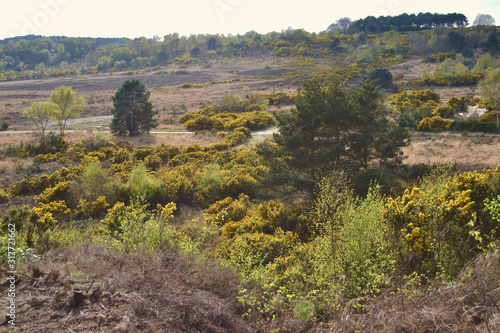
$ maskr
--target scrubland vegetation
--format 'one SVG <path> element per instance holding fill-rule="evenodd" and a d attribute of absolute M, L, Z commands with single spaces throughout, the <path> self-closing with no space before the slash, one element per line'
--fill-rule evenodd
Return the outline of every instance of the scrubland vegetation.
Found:
<path fill-rule="evenodd" d="M 135 146 L 128 142 L 115 143 L 98 135 L 71 145 L 61 136 L 42 136 L 40 141 L 12 146 L 2 152 L 2 159 L 29 159 L 30 165 L 16 168 L 18 178 L 0 191 L 1 226 L 0 242 L 7 243 L 9 225 L 15 225 L 16 260 L 26 275 L 44 269 L 51 272 L 58 258 L 79 266 L 90 279 L 111 278 L 107 265 L 124 279 L 116 285 L 126 294 L 135 289 L 124 267 L 142 284 L 135 291 L 141 301 L 133 306 L 130 322 L 116 328 L 130 331 L 283 332 L 492 332 L 500 330 L 500 168 L 459 173 L 452 164 L 405 165 L 401 149 L 409 144 L 412 131 L 445 131 L 498 133 L 497 115 L 500 105 L 493 92 L 499 69 L 497 30 L 486 26 L 467 28 L 460 15 L 417 16 L 343 21 L 316 35 L 299 29 L 261 35 L 252 31 L 242 36 L 167 36 L 161 39 L 118 40 L 32 37 L 0 41 L 0 78 L 5 80 L 147 68 L 169 64 L 209 64 L 211 59 L 241 57 L 270 53 L 292 70 L 273 75 L 300 86 L 296 93 L 227 94 L 220 102 L 201 105 L 199 110 L 182 115 L 178 120 L 188 130 L 211 133 L 222 141 L 210 146 Z M 148 92 L 138 80 L 127 81 L 115 96 L 113 130 L 116 134 L 136 136 L 156 126 Z M 391 74 L 391 66 L 405 62 L 412 56 L 434 66 L 413 82 L 403 82 L 405 73 Z M 141 130 L 127 124 L 127 97 L 138 94 L 149 119 Z M 442 102 L 433 86 L 475 86 L 480 82 L 482 97 L 458 96 Z M 274 125 L 279 129 L 272 139 L 244 146 L 252 132 Z M 57 296 L 51 309 L 74 313 L 67 294 Z M 1 247 L 0 268 L 7 264 L 7 248 Z M 116 294 L 108 284 L 93 292 Z M 375 32 L 362 28 L 375 22 L 382 28 Z M 92 283 L 87 290 L 89 308 L 91 303 Z M 281 106 L 293 106 L 291 112 L 281 112 Z M 92 264 L 82 253 L 96 256 Z M 108 301 L 102 308 L 121 305 Z M 55 321 L 67 316 L 55 313 Z M 419 22 L 405 27 L 409 19 Z M 179 89 L 194 87 L 187 83 Z"/>

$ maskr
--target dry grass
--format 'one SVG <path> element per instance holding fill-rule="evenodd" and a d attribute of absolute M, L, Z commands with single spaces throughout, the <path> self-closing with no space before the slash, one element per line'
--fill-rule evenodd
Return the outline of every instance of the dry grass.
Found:
<path fill-rule="evenodd" d="M 185 146 L 193 144 L 198 144 L 202 146 L 208 146 L 222 141 L 215 136 L 209 133 L 205 134 L 186 134 L 164 133 L 144 135 L 136 137 L 118 137 L 106 132 L 100 132 L 92 133 L 81 131 L 83 132 L 66 132 L 64 138 L 67 141 L 71 144 L 74 144 L 84 139 L 88 139 L 97 135 L 99 135 L 111 141 L 116 142 L 126 141 L 131 142 L 136 146 L 147 145 L 151 145 L 156 146 L 161 144 L 179 146 Z M 23 133 L 19 134 L 0 134 L 0 150 L 4 150 L 8 147 L 22 143 L 35 143 L 39 142 L 39 136 L 34 133 Z"/>
<path fill-rule="evenodd" d="M 420 79 L 423 71 L 427 69 L 431 70 L 437 66 L 436 64 L 424 63 L 422 62 L 422 58 L 415 56 L 406 61 L 393 66 L 390 69 L 391 73 L 395 76 L 401 73 L 404 75 L 403 79 L 400 81 L 403 82 L 414 81 Z M 395 82 L 398 83 L 399 81 Z"/>
<path fill-rule="evenodd" d="M 415 81 L 421 79 L 421 76 L 424 70 L 432 70 L 439 64 L 423 63 L 421 58 L 416 56 L 403 63 L 395 65 L 390 68 L 391 73 L 395 76 L 402 73 L 405 76 L 400 80 L 394 82 L 397 84 L 403 83 L 403 88 L 405 83 Z M 430 87 L 430 89 L 437 93 L 440 98 L 440 103 L 444 105 L 451 97 L 457 97 L 466 96 L 470 98 L 479 97 L 479 92 L 478 88 L 474 86 L 475 87 Z M 407 88 L 411 90 L 419 90 L 424 88 Z M 407 89 L 406 87 L 401 89 Z"/>
<path fill-rule="evenodd" d="M 21 129 L 31 125 L 29 120 L 22 116 L 22 112 L 35 101 L 48 101 L 51 91 L 61 85 L 72 86 L 74 91 L 85 98 L 87 106 L 83 117 L 109 116 L 112 105 L 111 98 L 126 79 L 140 79 L 151 92 L 151 100 L 159 114 L 160 121 L 172 117 L 177 118 L 184 113 L 198 110 L 201 103 L 217 103 L 227 94 L 239 94 L 243 97 L 248 94 L 252 94 L 266 90 L 270 92 L 276 91 L 295 92 L 297 87 L 289 86 L 277 87 L 282 80 L 262 79 L 262 75 L 285 70 L 284 65 L 277 65 L 273 57 L 254 57 L 238 60 L 212 61 L 209 67 L 197 65 L 182 69 L 177 66 L 170 66 L 152 70 L 141 70 L 135 71 L 130 75 L 124 72 L 117 72 L 109 74 L 92 74 L 75 77 L 64 77 L 16 81 L 0 82 L 0 123 L 7 122 L 12 128 Z M 185 83 L 191 83 L 205 86 L 186 89 L 178 88 Z M 210 84 L 212 82 L 230 81 L 235 79 L 241 79 L 233 82 Z M 172 74 L 180 70 L 186 71 L 184 75 Z M 249 90 L 244 90 L 244 86 L 248 86 Z"/>
<path fill-rule="evenodd" d="M 405 289 L 404 283 L 400 283 L 398 287 L 404 291 L 394 288 L 394 293 L 386 294 L 364 303 L 361 299 L 362 307 L 347 307 L 334 324 L 317 326 L 312 332 L 416 332 L 468 332 L 489 333 L 500 332 L 500 252 L 488 256 L 481 255 L 464 267 L 463 271 L 453 283 L 444 283 L 438 287 L 426 284 Z"/>
<path fill-rule="evenodd" d="M 460 172 L 475 170 L 481 170 L 487 168 L 496 168 L 500 163 L 500 156 L 498 152 L 500 149 L 500 135 L 472 134 L 466 137 L 459 134 L 446 133 L 417 133 L 413 135 L 411 145 L 402 150 L 408 158 L 404 162 L 412 165 L 419 163 L 440 163 L 444 162 L 456 164 Z"/>
<path fill-rule="evenodd" d="M 29 278 L 23 278 L 21 283 L 17 286 L 18 325 L 10 332 L 197 332 L 251 332 L 250 327 L 241 318 L 237 298 L 237 277 L 231 270 L 223 268 L 215 263 L 205 263 L 173 253 L 133 254 L 114 253 L 95 245 L 90 245 L 80 249 L 54 251 L 45 255 L 43 260 L 37 263 L 36 269 L 28 272 Z M 78 307 L 74 305 L 73 290 L 82 290 L 85 297 L 83 305 Z M 0 301 L 4 303 L 6 295 L 2 288 Z"/>

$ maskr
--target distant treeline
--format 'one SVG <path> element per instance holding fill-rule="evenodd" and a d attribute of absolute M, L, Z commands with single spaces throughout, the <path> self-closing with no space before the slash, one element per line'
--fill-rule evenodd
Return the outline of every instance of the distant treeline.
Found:
<path fill-rule="evenodd" d="M 449 29 L 467 26 L 467 18 L 461 14 L 441 14 L 421 13 L 376 18 L 372 16 L 355 21 L 343 18 L 320 33 L 311 33 L 301 29 L 289 28 L 280 32 L 273 31 L 262 35 L 254 31 L 236 35 L 213 34 L 182 36 L 176 33 L 150 38 L 103 38 L 47 37 L 31 35 L 0 40 L 0 80 L 27 79 L 54 76 L 62 76 L 109 71 L 133 70 L 173 64 L 187 66 L 195 63 L 209 66 L 209 60 L 268 55 L 283 57 L 314 58 L 325 58 L 335 63 L 335 68 L 344 68 L 350 64 L 346 61 L 346 55 L 351 63 L 373 63 L 375 67 L 386 66 L 395 62 L 374 63 L 380 61 L 387 61 L 391 57 L 404 57 L 411 53 L 427 57 L 431 55 L 445 52 L 460 53 L 469 58 L 473 57 L 476 49 L 481 47 L 481 52 L 496 55 L 499 49 L 499 33 L 494 27 L 486 26 L 463 29 Z M 350 67 L 347 71 L 352 73 L 351 77 L 361 74 L 360 68 Z M 437 27 L 445 28 L 426 31 L 417 30 Z M 467 60 L 466 66 L 474 66 L 475 61 Z"/>
<path fill-rule="evenodd" d="M 401 31 L 411 31 L 441 27 L 454 28 L 462 28 L 468 26 L 468 21 L 465 15 L 457 13 L 443 14 L 421 13 L 417 14 L 407 14 L 405 13 L 397 16 L 381 16 L 377 18 L 373 16 L 369 16 L 365 18 L 354 21 L 352 25 L 349 29 L 349 32 L 356 33 L 356 32 L 377 33 L 394 30 Z"/>

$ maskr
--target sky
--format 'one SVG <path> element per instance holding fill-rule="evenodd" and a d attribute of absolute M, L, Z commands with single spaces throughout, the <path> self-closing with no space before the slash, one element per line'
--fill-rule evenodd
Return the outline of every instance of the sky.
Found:
<path fill-rule="evenodd" d="M 301 28 L 311 32 L 321 32 L 341 17 L 348 17 L 354 20 L 368 16 L 393 16 L 405 13 L 409 14 L 422 12 L 441 13 L 457 12 L 466 15 L 471 25 L 478 13 L 489 14 L 495 18 L 496 24 L 500 26 L 500 1 L 496 0 L 357 0 L 336 1 L 332 0 L 308 0 L 304 1 L 282 0 L 143 0 L 139 1 L 123 0 L 25 0 L 19 1 L 3 0 L 0 9 L 0 39 L 31 34 L 48 36 L 91 37 L 125 37 L 129 38 L 163 36 L 176 32 L 185 36 L 192 34 L 241 34 L 253 30 L 262 33 L 281 31 L 290 27 L 296 29 Z"/>

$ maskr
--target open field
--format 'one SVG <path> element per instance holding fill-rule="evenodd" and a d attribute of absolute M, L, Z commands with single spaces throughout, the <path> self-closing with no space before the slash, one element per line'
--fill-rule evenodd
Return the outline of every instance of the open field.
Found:
<path fill-rule="evenodd" d="M 498 152 L 500 149 L 500 135 L 493 135 L 473 134 L 464 137 L 460 134 L 450 133 L 428 134 L 430 133 L 419 133 L 412 136 L 412 141 L 410 145 L 402 150 L 408 158 L 404 162 L 409 164 L 426 163 L 456 163 L 457 167 L 460 172 L 476 170 L 481 170 L 487 168 L 496 168 L 500 163 L 500 156 Z"/>
<path fill-rule="evenodd" d="M 81 116 L 85 118 L 104 116 L 109 116 L 112 105 L 111 98 L 124 81 L 128 79 L 137 79 L 143 82 L 151 92 L 151 100 L 157 111 L 160 121 L 167 118 L 179 116 L 183 114 L 197 110 L 201 104 L 217 103 L 227 94 L 238 94 L 243 97 L 259 92 L 274 92 L 278 91 L 295 92 L 298 87 L 287 84 L 278 88 L 278 84 L 285 80 L 262 79 L 262 75 L 273 75 L 288 71 L 284 65 L 277 65 L 274 57 L 237 60 L 216 61 L 204 66 L 197 65 L 184 68 L 177 66 L 171 66 L 148 70 L 102 74 L 83 75 L 78 77 L 66 77 L 16 81 L 0 82 L 0 123 L 6 122 L 13 128 L 20 129 L 31 125 L 30 121 L 22 115 L 23 111 L 35 101 L 47 101 L 52 91 L 60 85 L 72 86 L 77 95 L 84 97 L 87 105 L 85 114 Z M 187 82 L 194 86 L 190 88 L 179 88 Z"/>
<path fill-rule="evenodd" d="M 66 77 L 16 81 L 0 82 L 0 123 L 7 122 L 14 131 L 0 133 L 0 150 L 12 145 L 38 141 L 38 134 L 23 132 L 36 130 L 30 120 L 22 115 L 23 110 L 36 101 L 48 101 L 51 92 L 60 85 L 70 85 L 77 93 L 85 98 L 87 106 L 84 114 L 79 118 L 68 120 L 66 139 L 71 143 L 100 134 L 112 141 L 128 140 L 138 146 L 165 144 L 180 146 L 185 146 L 196 143 L 205 146 L 220 142 L 214 135 L 186 133 L 183 125 L 178 123 L 177 119 L 184 114 L 198 110 L 200 106 L 219 103 L 226 94 L 238 94 L 243 97 L 257 93 L 268 93 L 280 91 L 291 93 L 296 92 L 297 86 L 289 84 L 283 79 L 262 79 L 262 75 L 274 75 L 290 70 L 282 60 L 278 61 L 274 56 L 220 61 L 213 61 L 209 64 L 186 67 L 172 66 L 130 72 L 84 75 L 76 77 Z M 460 170 L 480 169 L 494 167 L 500 163 L 500 159 L 495 152 L 500 148 L 500 138 L 496 136 L 487 136 L 475 135 L 466 137 L 456 134 L 415 134 L 409 147 L 405 148 L 406 163 L 412 164 L 421 163 L 456 162 Z M 151 99 L 157 111 L 160 125 L 157 132 L 137 138 L 115 138 L 110 134 L 108 125 L 111 119 L 112 96 L 125 80 L 132 78 L 141 80 L 151 92 Z M 421 58 L 415 57 L 404 63 L 393 66 L 390 71 L 395 75 L 401 73 L 405 76 L 402 81 L 414 80 L 419 78 L 423 70 L 434 68 L 434 64 L 423 63 Z M 453 96 L 478 96 L 477 88 L 436 87 L 432 89 L 439 94 L 443 104 Z M 253 144 L 266 138 L 271 138 L 273 129 L 255 133 L 248 144 Z M 46 132 L 58 133 L 58 128 L 53 123 Z M 189 88 L 180 88 L 184 83 L 189 83 L 193 86 Z M 287 110 L 291 107 L 283 107 L 280 111 Z M 173 119 L 172 123 L 164 122 Z"/>

